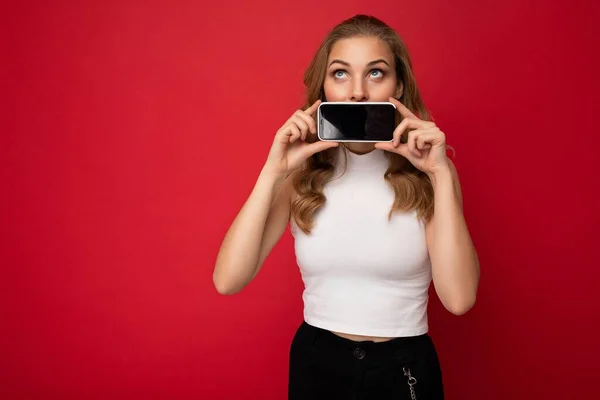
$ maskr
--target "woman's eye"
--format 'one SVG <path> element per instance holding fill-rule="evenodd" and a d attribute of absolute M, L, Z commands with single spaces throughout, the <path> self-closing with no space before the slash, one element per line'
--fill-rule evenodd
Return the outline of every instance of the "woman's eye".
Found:
<path fill-rule="evenodd" d="M 375 70 L 371 71 L 371 76 L 376 77 L 374 78 L 378 78 L 382 76 L 383 74 L 384 73 L 380 70 Z"/>
<path fill-rule="evenodd" d="M 338 70 L 334 71 L 334 76 L 337 78 L 342 78 L 344 77 L 346 72 L 342 70 Z"/>

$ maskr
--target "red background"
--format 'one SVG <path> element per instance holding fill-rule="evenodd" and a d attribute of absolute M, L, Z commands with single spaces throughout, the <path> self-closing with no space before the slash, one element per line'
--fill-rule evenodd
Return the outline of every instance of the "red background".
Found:
<path fill-rule="evenodd" d="M 217 295 L 210 278 L 222 236 L 250 192 L 277 129 L 302 102 L 302 75 L 323 35 L 336 23 L 360 11 L 382 17 L 403 35 L 412 52 L 416 74 L 426 102 L 457 152 L 456 160 L 462 180 L 467 218 L 481 259 L 482 277 L 477 305 L 464 317 L 451 316 L 434 296 L 430 309 L 431 332 L 440 353 L 448 399 L 585 399 L 597 396 L 600 348 L 598 226 L 598 59 L 600 3 L 593 1 L 396 1 L 261 2 L 102 2 L 94 1 L 4 3 L 0 18 L 2 51 L 2 238 L 0 393 L 6 399 L 160 398 L 177 399 L 285 399 L 289 343 L 302 317 L 301 282 L 288 231 L 254 282 L 241 293 L 231 297 Z"/>

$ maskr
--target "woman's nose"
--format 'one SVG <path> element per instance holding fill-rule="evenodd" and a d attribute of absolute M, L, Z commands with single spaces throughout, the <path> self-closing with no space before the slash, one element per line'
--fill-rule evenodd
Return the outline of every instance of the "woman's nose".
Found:
<path fill-rule="evenodd" d="M 356 80 L 353 85 L 351 94 L 350 101 L 367 101 L 368 99 L 368 94 L 364 84 L 365 83 L 360 80 Z"/>

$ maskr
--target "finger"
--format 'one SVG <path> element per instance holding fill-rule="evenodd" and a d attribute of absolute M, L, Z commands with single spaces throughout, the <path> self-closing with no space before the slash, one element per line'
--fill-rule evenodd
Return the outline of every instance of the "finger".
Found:
<path fill-rule="evenodd" d="M 289 122 L 285 124 L 277 131 L 275 138 L 281 143 L 285 144 L 289 144 L 289 140 L 292 134 L 292 132 L 289 128 Z"/>
<path fill-rule="evenodd" d="M 294 115 L 293 118 L 293 123 L 297 125 L 297 126 L 300 130 L 301 134 L 301 140 L 305 140 L 307 135 L 309 131 L 309 127 L 307 123 L 298 115 Z"/>
<path fill-rule="evenodd" d="M 309 108 L 304 111 L 307 115 L 311 116 L 314 115 L 314 114 L 318 108 L 318 107 L 321 102 L 320 98 L 319 100 L 318 100 L 314 103 Z"/>
<path fill-rule="evenodd" d="M 427 121 L 420 120 L 416 120 L 412 118 L 406 118 L 395 128 L 393 135 L 393 145 L 400 145 L 400 140 L 403 134 L 409 129 L 428 129 L 434 127 L 435 125 L 434 123 Z"/>
<path fill-rule="evenodd" d="M 316 123 L 314 119 L 310 115 L 306 114 L 306 112 L 299 111 L 296 115 L 298 116 L 304 121 L 308 124 L 311 133 L 316 134 Z"/>
<path fill-rule="evenodd" d="M 306 147 L 305 154 L 307 158 L 311 156 L 316 153 L 326 150 L 330 148 L 337 147 L 339 146 L 339 142 L 323 141 L 319 141 L 309 144 Z"/>
<path fill-rule="evenodd" d="M 375 148 L 380 149 L 401 155 L 406 158 L 408 158 L 410 152 L 409 152 L 407 144 L 401 144 L 398 146 L 396 146 L 389 142 L 379 142 L 375 144 Z"/>
<path fill-rule="evenodd" d="M 396 147 L 390 142 L 376 142 L 374 146 L 375 148 L 380 149 L 391 152 L 397 153 L 397 147 Z"/>
<path fill-rule="evenodd" d="M 292 134 L 291 135 L 289 139 L 289 143 L 294 143 L 301 135 L 301 134 L 300 130 L 296 124 L 292 122 L 289 126 L 288 128 Z"/>
<path fill-rule="evenodd" d="M 431 148 L 437 143 L 444 140 L 443 133 L 436 128 L 431 129 L 419 130 L 411 131 L 409 134 L 409 139 L 407 143 L 411 152 L 417 156 L 422 157 L 422 150 L 426 150 Z"/>
<path fill-rule="evenodd" d="M 415 130 L 410 132 L 409 131 L 407 143 L 408 149 L 411 153 L 420 158 L 421 154 L 422 153 L 418 150 L 416 142 L 418 136 L 420 132 L 419 130 Z"/>
<path fill-rule="evenodd" d="M 445 135 L 439 128 L 435 127 L 434 128 L 424 129 L 418 130 L 417 141 L 417 148 L 421 148 L 420 144 L 425 148 L 434 146 L 444 144 L 445 140 Z"/>
<path fill-rule="evenodd" d="M 390 96 L 389 101 L 395 105 L 398 111 L 403 117 L 407 118 L 420 119 L 398 100 Z"/>
<path fill-rule="evenodd" d="M 424 131 L 416 137 L 416 145 L 417 149 L 422 150 L 427 149 L 432 147 L 433 143 L 436 139 L 437 136 L 435 132 L 431 131 Z"/>

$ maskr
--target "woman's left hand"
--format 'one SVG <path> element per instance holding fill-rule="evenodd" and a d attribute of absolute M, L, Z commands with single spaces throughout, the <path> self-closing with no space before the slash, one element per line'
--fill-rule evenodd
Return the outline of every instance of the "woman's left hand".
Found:
<path fill-rule="evenodd" d="M 376 143 L 374 147 L 401 155 L 409 160 L 415 167 L 429 175 L 434 175 L 437 173 L 449 168 L 449 161 L 446 154 L 446 141 L 445 134 L 438 128 L 434 122 L 421 120 L 400 102 L 393 98 L 389 99 L 396 107 L 399 113 L 403 116 L 403 120 L 397 127 L 394 132 L 392 142 Z M 408 129 L 412 129 L 408 134 L 407 143 L 401 143 L 400 139 L 403 133 Z"/>

